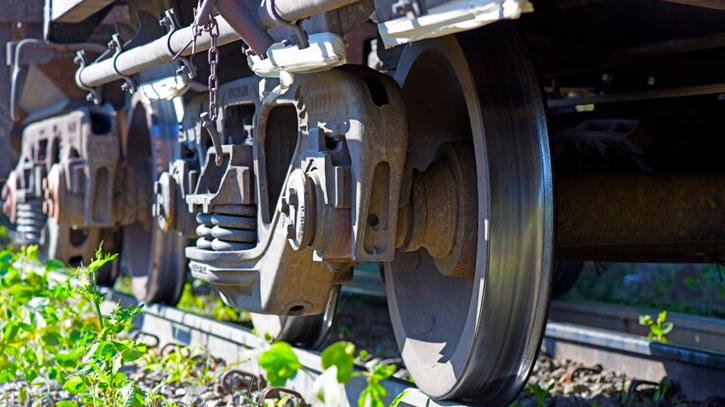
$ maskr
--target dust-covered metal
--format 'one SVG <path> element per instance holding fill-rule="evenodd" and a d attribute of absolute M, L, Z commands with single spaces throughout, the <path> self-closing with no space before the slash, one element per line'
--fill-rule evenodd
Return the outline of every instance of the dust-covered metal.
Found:
<path fill-rule="evenodd" d="M 104 237 L 109 240 L 107 248 L 115 247 L 112 229 L 119 222 L 112 198 L 121 186 L 114 182 L 119 169 L 120 147 L 116 124 L 115 112 L 96 107 L 76 110 L 66 115 L 44 120 L 27 126 L 23 135 L 25 141 L 21 159 L 6 185 L 6 200 L 5 211 L 26 235 L 25 243 L 41 244 L 45 255 L 72 264 L 77 264 L 80 259 L 90 258 Z M 132 205 L 127 208 L 132 213 L 136 207 Z"/>
<path fill-rule="evenodd" d="M 222 88 L 220 117 L 223 121 L 240 105 L 255 110 L 254 135 L 234 142 L 233 133 L 242 130 L 228 127 L 219 132 L 223 141 L 223 165 L 215 165 L 216 152 L 210 149 L 194 193 L 185 197 L 191 213 L 195 213 L 199 222 L 197 246 L 187 248 L 186 253 L 191 260 L 192 275 L 215 284 L 231 303 L 255 312 L 298 315 L 319 314 L 326 309 L 333 286 L 349 278 L 350 261 L 389 259 L 394 252 L 400 187 L 403 175 L 406 139 L 402 108 L 397 87 L 391 79 L 370 71 L 334 70 L 329 72 L 300 77 L 288 93 L 270 104 L 260 104 L 258 98 L 259 80 L 247 79 L 233 82 Z M 275 140 L 284 144 L 284 158 L 277 165 L 294 170 L 285 185 L 276 173 L 281 169 L 258 154 L 258 165 L 252 165 L 252 151 L 275 151 Z M 189 133 L 195 133 L 196 126 L 189 126 Z M 278 190 L 285 190 L 281 199 Z"/>
<path fill-rule="evenodd" d="M 560 172 L 556 180 L 557 220 L 557 248 L 559 255 L 568 258 L 611 260 L 685 260 L 705 262 L 720 262 L 725 254 L 725 230 L 721 227 L 725 222 L 722 205 L 725 200 L 725 190 L 722 176 L 707 174 L 590 173 L 570 174 Z"/>

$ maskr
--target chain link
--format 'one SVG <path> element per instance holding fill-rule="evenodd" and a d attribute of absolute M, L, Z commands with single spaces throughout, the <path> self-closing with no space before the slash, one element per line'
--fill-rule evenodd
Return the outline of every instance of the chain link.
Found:
<path fill-rule="evenodd" d="M 217 44 L 219 33 L 219 27 L 215 17 L 210 17 L 210 21 L 208 31 L 211 38 L 211 43 L 208 52 L 208 61 L 210 69 L 210 73 L 208 79 L 209 101 L 209 111 L 210 119 L 214 122 L 217 118 L 217 103 L 218 80 L 217 70 L 219 59 Z"/>
<path fill-rule="evenodd" d="M 210 71 L 208 79 L 209 103 L 209 114 L 208 118 L 212 121 L 216 121 L 218 115 L 217 110 L 218 77 L 217 70 L 219 61 L 218 48 L 218 39 L 220 35 L 219 26 L 214 16 L 210 14 L 207 21 L 203 24 L 196 24 L 197 18 L 192 25 L 192 29 L 193 37 L 189 44 L 188 44 L 174 56 L 175 60 L 190 44 L 192 48 L 192 55 L 196 55 L 196 43 L 198 38 L 206 31 L 209 35 L 211 40 L 208 52 L 208 60 Z M 197 6 L 194 10 L 195 17 L 202 8 L 203 0 L 198 0 Z"/>

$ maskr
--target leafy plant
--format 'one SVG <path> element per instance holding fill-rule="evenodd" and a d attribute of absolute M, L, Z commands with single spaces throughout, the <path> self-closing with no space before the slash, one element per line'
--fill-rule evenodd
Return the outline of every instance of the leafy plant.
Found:
<path fill-rule="evenodd" d="M 664 377 L 657 387 L 653 396 L 653 401 L 658 402 L 664 401 L 669 389 L 670 389 L 671 385 L 670 379 L 668 377 Z"/>
<path fill-rule="evenodd" d="M 649 332 L 647 338 L 650 340 L 666 343 L 667 341 L 666 335 L 670 333 L 674 327 L 674 323 L 666 321 L 667 311 L 665 310 L 659 313 L 656 319 L 654 319 L 649 315 L 639 315 L 639 325 L 645 326 L 649 327 Z"/>
<path fill-rule="evenodd" d="M 72 357 L 82 356 L 80 360 L 83 364 L 77 374 L 71 377 L 64 383 L 63 388 L 71 394 L 78 395 L 83 403 L 96 405 L 135 407 L 144 407 L 147 394 L 121 371 L 121 367 L 142 357 L 147 351 L 145 344 L 131 340 L 120 340 L 118 335 L 128 330 L 133 318 L 142 312 L 143 304 L 125 309 L 116 307 L 106 319 L 101 311 L 101 304 L 104 298 L 97 288 L 96 277 L 98 270 L 107 263 L 114 260 L 118 255 L 112 254 L 103 255 L 100 246 L 95 257 L 88 267 L 78 267 L 76 275 L 80 281 L 78 287 L 71 291 L 92 305 L 98 322 L 97 331 L 88 333 L 75 345 L 66 361 L 70 365 L 74 364 Z"/>
<path fill-rule="evenodd" d="M 322 352 L 321 359 L 323 371 L 314 384 L 315 392 L 319 400 L 330 406 L 339 405 L 340 398 L 343 392 L 343 386 L 352 379 L 356 377 L 363 377 L 367 383 L 358 400 L 358 407 L 385 407 L 383 399 L 387 396 L 387 392 L 381 382 L 390 378 L 396 370 L 395 366 L 382 363 L 377 360 L 372 360 L 365 363 L 366 371 L 358 372 L 354 370 L 355 360 L 355 345 L 350 342 L 338 342 L 329 346 Z M 301 366 L 290 345 L 285 342 L 275 342 L 260 358 L 260 365 L 266 372 L 268 381 L 275 386 L 284 386 L 288 380 L 296 375 Z M 397 407 L 405 394 L 400 394 L 391 402 L 390 407 Z M 363 350 L 356 360 L 367 358 L 367 352 Z"/>
<path fill-rule="evenodd" d="M 529 393 L 533 394 L 539 407 L 544 407 L 548 398 L 550 397 L 550 393 L 553 389 L 556 384 L 552 383 L 546 388 L 542 388 L 538 383 L 534 382 L 527 385 L 525 389 Z"/>
<path fill-rule="evenodd" d="M 289 343 L 281 341 L 271 344 L 269 349 L 262 354 L 258 364 L 264 369 L 267 374 L 267 379 L 270 384 L 274 386 L 284 386 L 288 380 L 296 375 L 301 366 Z"/>
<path fill-rule="evenodd" d="M 213 358 L 197 348 L 176 347 L 176 351 L 161 355 L 149 351 L 143 342 L 128 339 L 128 332 L 134 318 L 143 312 L 144 304 L 125 308 L 117 306 L 109 312 L 102 312 L 104 295 L 97 287 L 96 279 L 98 270 L 118 257 L 113 254 L 103 254 L 99 248 L 90 264 L 75 270 L 76 284 L 69 280 L 52 283 L 48 281 L 49 271 L 64 266 L 51 262 L 46 263 L 45 271 L 36 272 L 37 267 L 25 267 L 29 264 L 38 265 L 37 247 L 31 246 L 17 252 L 10 250 L 0 251 L 0 382 L 15 381 L 21 404 L 36 406 L 51 404 L 61 407 L 151 407 L 178 407 L 176 403 L 167 401 L 160 394 L 161 387 L 177 382 L 207 385 L 218 380 L 222 372 L 214 367 Z M 364 349 L 355 358 L 355 345 L 349 342 L 337 342 L 323 351 L 321 361 L 324 372 L 315 382 L 317 397 L 328 406 L 338 406 L 344 394 L 344 385 L 354 378 L 365 380 L 366 386 L 358 401 L 358 407 L 383 407 L 387 394 L 382 382 L 393 374 L 395 367 L 376 360 L 366 360 L 370 357 Z M 271 385 L 283 386 L 303 368 L 289 343 L 275 341 L 265 352 L 251 351 L 249 357 L 257 359 Z M 163 378 L 152 388 L 141 388 L 124 367 L 131 364 L 142 365 L 141 371 L 152 370 Z M 73 396 L 68 400 L 53 400 L 50 394 L 60 386 Z M 286 405 L 287 400 L 283 397 L 268 405 Z M 393 400 L 391 406 L 396 407 L 404 397 L 403 393 Z M 356 372 L 355 364 L 364 362 L 365 370 Z"/>

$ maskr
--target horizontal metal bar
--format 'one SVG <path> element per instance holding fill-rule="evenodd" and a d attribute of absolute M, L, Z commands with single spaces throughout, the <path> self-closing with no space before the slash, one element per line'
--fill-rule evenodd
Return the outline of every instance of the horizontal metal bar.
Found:
<path fill-rule="evenodd" d="M 597 260 L 612 260 L 628 258 L 675 260 L 682 256 L 702 262 L 714 261 L 705 257 L 702 253 L 721 253 L 725 247 L 725 230 L 721 226 L 725 221 L 725 176 L 710 174 L 596 173 L 568 173 L 559 170 L 556 181 L 557 225 L 556 243 L 558 255 L 564 258 L 575 258 Z"/>
<path fill-rule="evenodd" d="M 686 38 L 680 38 L 671 40 L 642 44 L 619 49 L 612 52 L 612 55 L 621 56 L 656 56 L 666 55 L 725 47 L 725 32 L 705 36 Z"/>
<path fill-rule="evenodd" d="M 725 11 L 725 3 L 721 0 L 660 0 L 662 1 L 677 4 L 696 7 L 705 8 L 714 10 Z"/>
<path fill-rule="evenodd" d="M 86 88 L 93 88 L 132 76 L 143 71 L 172 61 L 174 55 L 181 51 L 180 56 L 188 56 L 192 54 L 190 43 L 194 37 L 193 28 L 187 27 L 173 32 L 170 37 L 165 36 L 146 44 L 124 51 L 115 58 L 111 58 L 86 66 L 79 71 L 76 77 L 79 86 Z M 218 45 L 222 46 L 243 39 L 259 55 L 264 54 L 273 41 L 263 28 L 258 26 L 252 15 L 256 16 L 257 20 L 271 20 L 266 15 L 269 11 L 261 5 L 255 5 L 250 11 L 234 0 L 219 0 L 216 8 L 222 16 L 216 16 L 219 27 Z M 286 21 L 295 21 L 319 13 L 329 11 L 354 3 L 360 0 L 279 0 L 275 3 L 276 11 L 276 18 Z M 196 39 L 195 52 L 203 52 L 209 49 L 211 42 L 208 32 L 204 32 Z"/>
<path fill-rule="evenodd" d="M 703 95 L 725 93 L 725 83 L 703 85 L 666 89 L 650 90 L 644 91 L 597 95 L 558 99 L 550 99 L 546 101 L 549 108 L 568 107 L 581 105 L 626 102 L 668 98 L 683 97 Z"/>
<path fill-rule="evenodd" d="M 277 15 L 282 19 L 289 22 L 293 22 L 313 15 L 329 11 L 349 5 L 357 2 L 360 0 L 277 0 L 273 2 Z"/>
<path fill-rule="evenodd" d="M 193 31 L 190 26 L 173 32 L 170 38 L 165 36 L 144 45 L 122 52 L 115 60 L 115 69 L 113 58 L 90 64 L 82 69 L 77 76 L 80 85 L 91 88 L 97 87 L 143 71 L 172 61 L 174 55 L 186 47 L 180 56 L 188 56 L 192 54 L 192 47 L 187 45 L 193 40 Z M 216 17 L 219 25 L 219 32 L 218 45 L 222 46 L 242 39 L 228 22 L 220 17 Z M 211 37 L 205 32 L 197 38 L 195 49 L 197 53 L 208 50 L 211 44 Z"/>

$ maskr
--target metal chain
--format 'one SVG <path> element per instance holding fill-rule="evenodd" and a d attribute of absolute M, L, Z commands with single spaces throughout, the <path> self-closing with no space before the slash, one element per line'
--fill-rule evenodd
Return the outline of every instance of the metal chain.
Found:
<path fill-rule="evenodd" d="M 210 73 L 208 78 L 209 106 L 208 118 L 212 121 L 216 121 L 217 115 L 216 105 L 218 88 L 218 80 L 217 69 L 219 61 L 218 48 L 218 38 L 220 34 L 218 23 L 213 15 L 209 14 L 207 20 L 204 24 L 198 24 L 197 21 L 202 21 L 204 16 L 195 16 L 203 9 L 211 9 L 203 7 L 204 0 L 198 0 L 196 9 L 194 9 L 195 19 L 192 25 L 192 31 L 193 35 L 191 41 L 176 54 L 173 59 L 177 59 L 182 53 L 186 49 L 190 46 L 192 47 L 192 55 L 196 55 L 196 43 L 198 38 L 205 32 L 209 34 L 211 39 L 208 51 L 208 61 L 210 69 Z"/>
<path fill-rule="evenodd" d="M 217 70 L 219 59 L 217 44 L 219 33 L 219 27 L 216 19 L 212 16 L 209 23 L 208 32 L 211 38 L 211 44 L 208 53 L 208 61 L 210 69 L 210 73 L 208 79 L 209 101 L 209 118 L 214 122 L 217 118 L 217 102 L 218 80 Z"/>
<path fill-rule="evenodd" d="M 212 13 L 212 7 L 215 0 L 199 0 L 195 12 L 195 18 L 193 26 L 192 50 L 192 54 L 195 54 L 196 40 L 203 32 L 207 32 L 210 37 L 210 47 L 207 54 L 210 72 L 208 79 L 209 105 L 208 112 L 203 112 L 200 116 L 202 127 L 207 129 L 210 138 L 215 151 L 215 162 L 218 167 L 223 163 L 223 153 L 220 136 L 216 128 L 218 80 L 217 70 L 219 61 L 218 48 L 218 38 L 220 34 L 218 23 Z"/>

